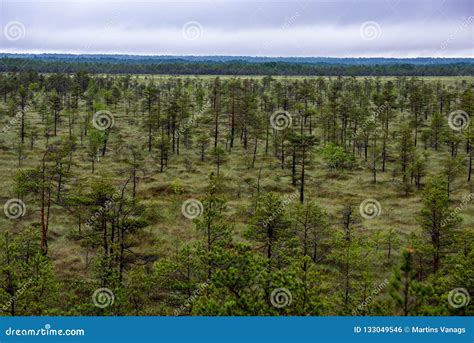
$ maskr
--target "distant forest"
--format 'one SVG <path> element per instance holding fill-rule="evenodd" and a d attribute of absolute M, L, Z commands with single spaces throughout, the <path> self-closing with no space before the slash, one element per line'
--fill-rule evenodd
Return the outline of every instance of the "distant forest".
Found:
<path fill-rule="evenodd" d="M 259 57 L 214 56 L 140 56 L 118 55 L 82 55 L 48 54 L 35 55 L 29 54 L 0 54 L 0 72 L 31 71 L 52 73 L 65 72 L 113 73 L 124 74 L 161 74 L 184 75 L 255 75 L 338 76 L 342 75 L 353 76 L 463 76 L 474 75 L 474 59 L 460 58 L 447 59 L 443 58 L 416 58 L 412 59 L 374 58 L 281 58 Z"/>

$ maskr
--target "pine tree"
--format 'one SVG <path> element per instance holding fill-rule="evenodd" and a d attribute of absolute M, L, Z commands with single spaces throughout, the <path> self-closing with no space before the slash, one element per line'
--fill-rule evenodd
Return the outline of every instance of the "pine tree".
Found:
<path fill-rule="evenodd" d="M 316 263 L 324 259 L 330 244 L 329 242 L 330 238 L 328 220 L 326 212 L 318 205 L 314 201 L 310 201 L 303 204 L 297 204 L 292 212 L 293 226 L 296 230 L 301 243 L 303 256 L 308 256 Z"/>
<path fill-rule="evenodd" d="M 222 250 L 219 254 L 219 259 L 226 262 L 226 268 L 220 268 L 214 273 L 210 282 L 206 283 L 204 289 L 199 295 L 196 300 L 192 305 L 193 314 L 200 315 L 224 315 L 228 316 L 247 315 L 257 315 L 276 314 L 275 310 L 269 303 L 265 288 L 268 283 L 268 275 L 266 269 L 266 264 L 263 257 L 255 254 L 250 245 L 242 243 L 237 243 L 229 249 Z"/>
<path fill-rule="evenodd" d="M 413 314 L 414 308 L 414 290 L 416 287 L 416 274 L 413 267 L 413 251 L 411 248 L 407 248 L 402 254 L 402 261 L 398 269 L 394 269 L 392 279 L 390 283 L 390 294 L 397 307 L 402 315 L 407 316 Z"/>
<path fill-rule="evenodd" d="M 305 170 L 309 158 L 311 154 L 311 149 L 316 143 L 316 137 L 311 135 L 307 135 L 301 134 L 303 135 L 294 135 L 289 139 L 295 147 L 297 151 L 297 159 L 299 159 L 300 167 L 301 171 L 300 176 L 300 202 L 303 203 L 304 201 L 305 182 L 306 174 L 305 175 L 306 168 Z"/>
<path fill-rule="evenodd" d="M 283 199 L 274 193 L 270 193 L 262 195 L 257 208 L 246 233 L 246 236 L 257 243 L 260 251 L 261 249 L 267 260 L 267 268 L 269 272 L 275 268 L 279 268 L 287 255 L 288 254 L 291 242 L 290 240 L 293 236 L 290 222 L 287 216 L 287 211 L 286 206 L 293 200 L 289 197 Z"/>
<path fill-rule="evenodd" d="M 432 178 L 428 183 L 423 193 L 422 208 L 420 213 L 419 222 L 423 231 L 431 245 L 432 251 L 432 266 L 434 273 L 440 268 L 442 258 L 448 248 L 451 244 L 455 228 L 461 220 L 456 212 L 451 211 L 449 207 L 449 199 L 446 191 L 448 186 L 446 180 L 439 178 Z"/>
<path fill-rule="evenodd" d="M 412 136 L 411 130 L 407 125 L 401 129 L 400 133 L 399 140 L 397 147 L 398 153 L 398 160 L 400 164 L 400 169 L 402 176 L 402 183 L 404 192 L 407 197 L 411 189 L 411 168 L 414 158 L 415 145 L 413 141 Z"/>
<path fill-rule="evenodd" d="M 221 192 L 219 181 L 212 173 L 209 178 L 209 184 L 207 188 L 206 194 L 202 202 L 203 208 L 203 212 L 195 221 L 197 230 L 203 235 L 203 261 L 206 266 L 208 279 L 211 279 L 213 272 L 217 266 L 214 258 L 214 251 L 217 247 L 221 247 L 230 243 L 233 228 L 228 222 L 225 216 L 226 205 L 226 201 L 222 195 L 220 194 Z"/>

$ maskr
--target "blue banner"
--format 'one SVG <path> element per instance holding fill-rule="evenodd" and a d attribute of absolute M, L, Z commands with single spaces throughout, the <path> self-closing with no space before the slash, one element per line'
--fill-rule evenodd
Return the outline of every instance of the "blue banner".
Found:
<path fill-rule="evenodd" d="M 306 343 L 343 342 L 404 342 L 425 342 L 474 343 L 474 317 L 3 317 L 2 317 L 0 321 L 1 330 L 0 343 L 17 342 L 151 342 L 157 343 L 188 342 L 222 343 L 227 342 L 259 343 L 272 342 Z"/>

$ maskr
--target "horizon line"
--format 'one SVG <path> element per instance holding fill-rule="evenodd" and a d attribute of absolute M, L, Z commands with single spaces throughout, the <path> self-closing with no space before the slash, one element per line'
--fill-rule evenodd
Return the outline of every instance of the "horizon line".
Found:
<path fill-rule="evenodd" d="M 474 57 L 456 56 L 443 57 L 435 56 L 400 57 L 374 56 L 346 56 L 342 57 L 334 56 L 299 56 L 295 55 L 285 56 L 255 55 L 235 55 L 217 54 L 213 55 L 205 54 L 145 54 L 136 53 L 138 54 L 118 53 L 87 53 L 65 52 L 6 52 L 0 51 L 0 55 L 60 55 L 83 56 L 115 56 L 148 57 L 216 57 L 259 58 L 269 58 L 273 59 L 284 58 L 296 58 L 309 59 L 313 58 L 332 59 L 393 59 L 397 60 L 410 59 L 457 59 L 474 60 Z"/>

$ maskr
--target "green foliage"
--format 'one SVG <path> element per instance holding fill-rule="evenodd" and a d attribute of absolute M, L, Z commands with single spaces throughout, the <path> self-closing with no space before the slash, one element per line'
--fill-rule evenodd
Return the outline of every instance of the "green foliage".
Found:
<path fill-rule="evenodd" d="M 4 72 L 19 69 L 27 62 L 29 68 L 37 72 L 48 73 L 71 72 L 137 74 L 190 75 L 258 75 L 265 76 L 269 75 L 328 76 L 337 77 L 341 75 L 356 76 L 415 76 L 419 75 L 430 76 L 449 76 L 474 75 L 474 68 L 471 63 L 467 63 L 461 60 L 443 63 L 437 63 L 436 58 L 425 63 L 415 64 L 408 61 L 404 63 L 388 64 L 383 60 L 377 60 L 364 64 L 358 59 L 342 63 L 336 58 L 334 63 L 328 63 L 324 57 L 321 61 L 317 58 L 310 63 L 300 63 L 296 61 L 274 61 L 270 62 L 251 61 L 256 57 L 248 57 L 249 61 L 239 60 L 222 61 L 222 57 L 219 57 L 219 61 L 184 61 L 180 59 L 163 60 L 157 57 L 134 59 L 130 57 L 126 60 L 118 63 L 116 58 L 104 57 L 99 60 L 95 58 L 89 60 L 85 56 L 83 61 L 79 61 L 73 56 L 66 56 L 52 60 L 46 56 L 44 60 L 37 56 L 33 58 L 4 57 L 0 71 Z"/>
<path fill-rule="evenodd" d="M 0 121 L 6 125 L 1 140 L 4 199 L 17 198 L 25 202 L 26 212 L 18 218 L 0 217 L 0 306 L 8 304 L 2 315 L 357 315 L 473 315 L 473 303 L 453 307 L 452 301 L 457 292 L 473 293 L 472 177 L 472 125 L 458 133 L 447 125 L 450 112 L 460 109 L 472 115 L 474 97 L 470 77 L 449 79 L 368 77 L 301 78 L 295 77 L 203 77 L 74 73 L 41 74 L 20 72 L 0 74 Z M 103 131 L 93 127 L 92 117 L 97 110 L 113 111 L 115 127 Z M 376 199 L 381 205 L 381 215 L 371 219 L 358 215 L 361 199 Z M 197 210 L 196 216 L 184 216 L 182 201 L 194 200 Z M 274 113 L 289 115 L 283 127 L 275 127 Z M 111 303 L 98 307 L 96 294 L 101 289 Z M 244 72 L 260 72 L 268 66 L 247 65 Z M 243 65 L 222 63 L 208 73 Z M 313 72 L 316 66 L 307 65 L 297 73 Z M 182 67 L 165 63 L 162 70 Z M 16 116 L 23 106 L 27 117 Z M 295 70 L 289 65 L 274 70 Z"/>
<path fill-rule="evenodd" d="M 55 277 L 51 262 L 48 257 L 43 256 L 39 244 L 38 227 L 32 227 L 18 234 L 13 235 L 9 232 L 4 233 L 1 238 L 0 245 L 0 258 L 1 262 L 0 273 L 0 302 L 2 306 L 0 309 L 3 315 L 54 315 L 57 304 L 57 298 L 59 295 L 59 284 Z"/>
<path fill-rule="evenodd" d="M 301 244 L 303 256 L 309 256 L 315 263 L 324 259 L 332 242 L 326 211 L 313 201 L 309 201 L 303 204 L 297 204 L 291 213 L 292 225 L 295 228 Z"/>
<path fill-rule="evenodd" d="M 269 193 L 261 196 L 259 200 L 257 208 L 249 226 L 246 232 L 246 237 L 256 242 L 266 258 L 268 270 L 278 269 L 288 263 L 288 260 L 294 250 L 295 245 L 293 240 L 294 235 L 290 225 L 290 221 L 287 215 L 287 205 L 293 200 L 289 196 L 284 199 L 273 193 Z"/>
<path fill-rule="evenodd" d="M 416 281 L 416 273 L 413 268 L 413 252 L 411 248 L 407 248 L 402 255 L 402 261 L 399 268 L 394 270 L 392 279 L 390 285 L 390 294 L 395 303 L 400 315 L 408 316 L 409 315 L 414 315 L 416 310 L 416 299 L 415 294 L 417 290 L 418 284 Z"/>
<path fill-rule="evenodd" d="M 321 152 L 326 163 L 329 168 L 334 171 L 344 170 L 346 168 L 351 168 L 353 160 L 351 156 L 345 152 L 344 148 L 340 146 L 336 145 L 332 143 L 330 143 L 323 148 Z"/>
<path fill-rule="evenodd" d="M 436 272 L 440 266 L 442 258 L 446 251 L 452 243 L 455 232 L 454 231 L 457 225 L 461 222 L 461 218 L 449 208 L 449 200 L 447 191 L 448 184 L 446 180 L 437 177 L 430 180 L 425 188 L 422 201 L 423 205 L 420 215 L 419 222 L 422 229 L 429 243 L 430 243 L 433 256 L 433 268 Z"/>
<path fill-rule="evenodd" d="M 203 208 L 203 212 L 195 221 L 197 230 L 203 237 L 201 248 L 198 254 L 201 256 L 203 263 L 207 268 L 207 274 L 210 279 L 218 261 L 215 255 L 215 249 L 219 249 L 229 244 L 232 238 L 232 233 L 233 227 L 227 221 L 225 216 L 226 204 L 226 200 L 220 193 L 221 186 L 218 179 L 211 174 L 209 178 L 209 183 L 206 194 L 202 202 Z"/>
<path fill-rule="evenodd" d="M 178 195 L 183 193 L 184 191 L 184 189 L 182 183 L 180 179 L 177 178 L 173 180 L 171 185 L 173 192 L 173 193 Z"/>
<path fill-rule="evenodd" d="M 228 267 L 220 269 L 214 273 L 204 291 L 204 294 L 197 298 L 196 302 L 193 306 L 193 313 L 199 315 L 259 315 L 268 314 L 269 307 L 264 292 L 267 276 L 263 258 L 253 253 L 250 246 L 243 244 L 237 244 L 235 247 L 221 252 L 218 256 L 220 261 L 225 261 Z"/>

